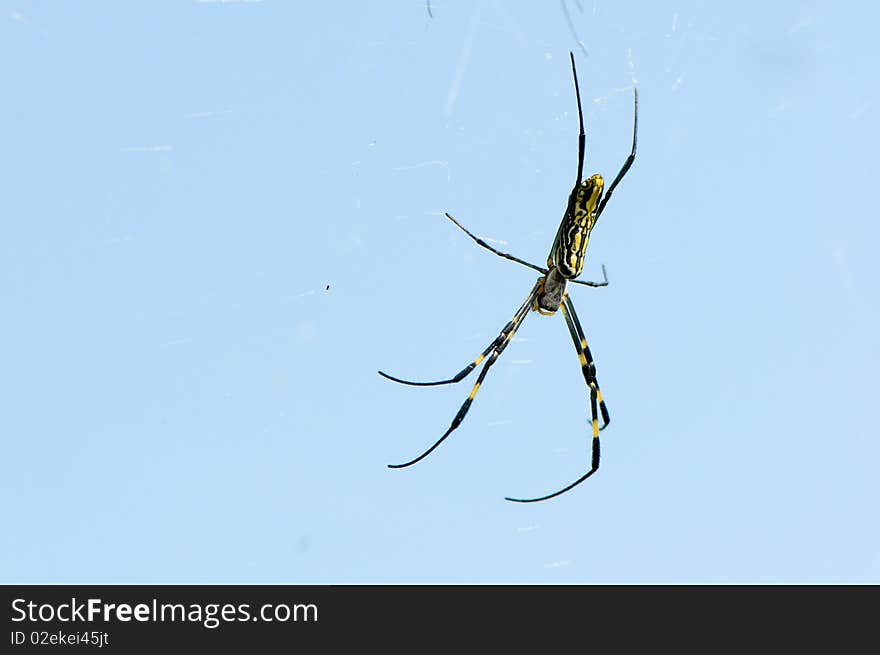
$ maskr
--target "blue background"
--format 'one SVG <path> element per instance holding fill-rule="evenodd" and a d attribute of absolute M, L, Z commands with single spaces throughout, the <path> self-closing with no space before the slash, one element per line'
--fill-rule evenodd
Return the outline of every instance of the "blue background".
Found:
<path fill-rule="evenodd" d="M 559 3 L 439 2 L 402 1 L 343 3 L 243 2 L 57 3 L 0 2 L 2 232 L 0 267 L 1 580 L 7 582 L 880 582 L 878 370 L 877 10 L 866 3 L 828 3 L 567 2 L 574 34 Z M 593 232 L 583 278 L 596 279 L 607 265 L 609 288 L 572 288 L 613 420 L 603 435 L 603 468 L 587 483 L 554 501 L 521 507 L 502 498 L 545 494 L 578 477 L 589 465 L 588 395 L 562 318 L 531 314 L 484 384 L 463 426 L 429 458 L 402 472 L 384 466 L 414 457 L 444 432 L 472 382 L 421 390 L 386 382 L 376 370 L 419 379 L 441 379 L 459 370 L 492 340 L 534 284 L 535 273 L 482 251 L 442 215 L 448 210 L 473 232 L 530 261 L 544 261 L 576 174 L 577 122 L 568 51 L 576 51 L 588 135 L 586 171 L 613 177 L 630 149 L 633 82 L 640 90 L 640 141 L 635 164 Z"/>

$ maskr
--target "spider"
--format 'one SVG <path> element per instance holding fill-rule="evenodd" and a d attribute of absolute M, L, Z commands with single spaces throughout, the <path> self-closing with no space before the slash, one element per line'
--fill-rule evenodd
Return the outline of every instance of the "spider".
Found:
<path fill-rule="evenodd" d="M 599 432 L 609 425 L 610 417 L 597 380 L 594 361 L 572 301 L 566 289 L 568 282 L 593 287 L 608 286 L 604 264 L 602 268 L 603 282 L 576 280 L 582 270 L 590 233 L 616 188 L 634 162 L 637 142 L 638 110 L 638 91 L 634 85 L 634 120 L 631 152 L 603 197 L 604 179 L 599 173 L 582 181 L 585 147 L 585 136 L 579 89 L 574 57 L 570 51 L 570 58 L 578 109 L 579 137 L 577 177 L 547 260 L 547 268 L 541 267 L 496 249 L 473 234 L 447 212 L 446 217 L 479 245 L 499 256 L 538 271 L 541 275 L 516 313 L 484 351 L 452 378 L 431 382 L 414 382 L 395 377 L 379 370 L 380 375 L 392 381 L 413 386 L 435 386 L 460 382 L 479 365 L 486 361 L 474 385 L 446 432 L 429 448 L 420 455 L 405 463 L 388 465 L 394 469 L 407 467 L 420 461 L 432 452 L 461 424 L 488 372 L 509 343 L 530 311 L 536 311 L 542 315 L 552 315 L 561 309 L 574 345 L 590 395 L 592 435 L 591 468 L 581 477 L 558 491 L 534 498 L 505 498 L 509 501 L 527 503 L 547 500 L 565 493 L 583 482 L 598 470 L 600 458 Z M 601 427 L 598 419 L 600 412 L 602 417 Z"/>

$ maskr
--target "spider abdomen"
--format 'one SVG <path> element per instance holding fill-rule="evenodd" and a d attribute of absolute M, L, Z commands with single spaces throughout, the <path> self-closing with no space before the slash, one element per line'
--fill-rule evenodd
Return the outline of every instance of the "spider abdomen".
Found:
<path fill-rule="evenodd" d="M 605 182 L 600 174 L 594 174 L 576 187 L 571 194 L 568 207 L 559 230 L 552 259 L 565 279 L 575 279 L 582 271 L 590 233 L 597 219 L 597 210 Z"/>

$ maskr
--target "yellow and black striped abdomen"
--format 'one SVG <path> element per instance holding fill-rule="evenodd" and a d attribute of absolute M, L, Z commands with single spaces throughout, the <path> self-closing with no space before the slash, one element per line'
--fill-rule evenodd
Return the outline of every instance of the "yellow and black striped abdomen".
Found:
<path fill-rule="evenodd" d="M 565 279 L 574 279 L 581 273 L 590 233 L 596 221 L 596 212 L 603 191 L 604 181 L 601 175 L 595 174 L 578 185 L 573 192 L 555 241 L 550 264 L 555 265 Z"/>

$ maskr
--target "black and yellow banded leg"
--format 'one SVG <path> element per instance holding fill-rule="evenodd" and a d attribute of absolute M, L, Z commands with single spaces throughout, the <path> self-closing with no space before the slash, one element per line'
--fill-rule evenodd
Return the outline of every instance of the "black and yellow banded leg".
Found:
<path fill-rule="evenodd" d="M 538 502 L 554 498 L 565 493 L 583 482 L 598 470 L 600 458 L 600 442 L 596 425 L 596 420 L 594 417 L 593 422 L 594 428 L 592 442 L 592 457 L 591 468 L 582 476 L 567 486 L 555 492 L 537 498 L 525 499 L 506 497 L 505 499 L 512 502 L 527 503 Z M 595 391 L 591 388 L 591 403 L 593 416 L 596 417 L 596 400 Z"/>
<path fill-rule="evenodd" d="M 411 386 L 434 386 L 457 383 L 466 377 L 501 343 L 507 338 L 510 331 L 514 329 L 517 321 L 517 317 L 522 308 L 516 314 L 505 326 L 497 338 L 490 343 L 488 347 L 470 363 L 454 376 L 446 380 L 424 382 L 410 381 L 392 376 L 380 370 L 378 373 L 385 378 L 395 382 Z"/>
<path fill-rule="evenodd" d="M 535 285 L 523 304 L 493 344 L 491 348 L 492 352 L 488 357 L 477 379 L 468 396 L 453 419 L 449 428 L 434 444 L 420 455 L 406 463 L 388 465 L 389 468 L 404 468 L 416 463 L 424 458 L 436 449 L 461 423 L 465 417 L 472 403 L 490 368 L 500 356 L 518 329 L 529 312 L 535 299 L 541 287 L 540 279 Z M 464 370 L 468 372 L 482 360 L 485 355 L 480 355 L 470 368 Z"/>
<path fill-rule="evenodd" d="M 585 474 L 569 485 L 557 491 L 547 495 L 535 498 L 525 499 L 506 497 L 509 501 L 525 503 L 547 500 L 563 494 L 583 482 L 598 470 L 600 461 L 600 443 L 599 432 L 609 423 L 608 413 L 601 395 L 595 375 L 595 367 L 584 334 L 570 298 L 566 292 L 561 308 L 569 331 L 581 364 L 582 371 L 590 393 L 591 425 L 592 430 L 591 467 Z M 598 419 L 600 406 L 604 424 L 600 429 Z"/>
<path fill-rule="evenodd" d="M 583 375 L 588 386 L 595 385 L 598 402 L 598 406 L 602 416 L 603 423 L 598 430 L 604 430 L 610 422 L 610 415 L 604 402 L 598 382 L 594 361 L 583 330 L 569 295 L 566 292 L 562 307 L 571 335 L 580 359 Z"/>

